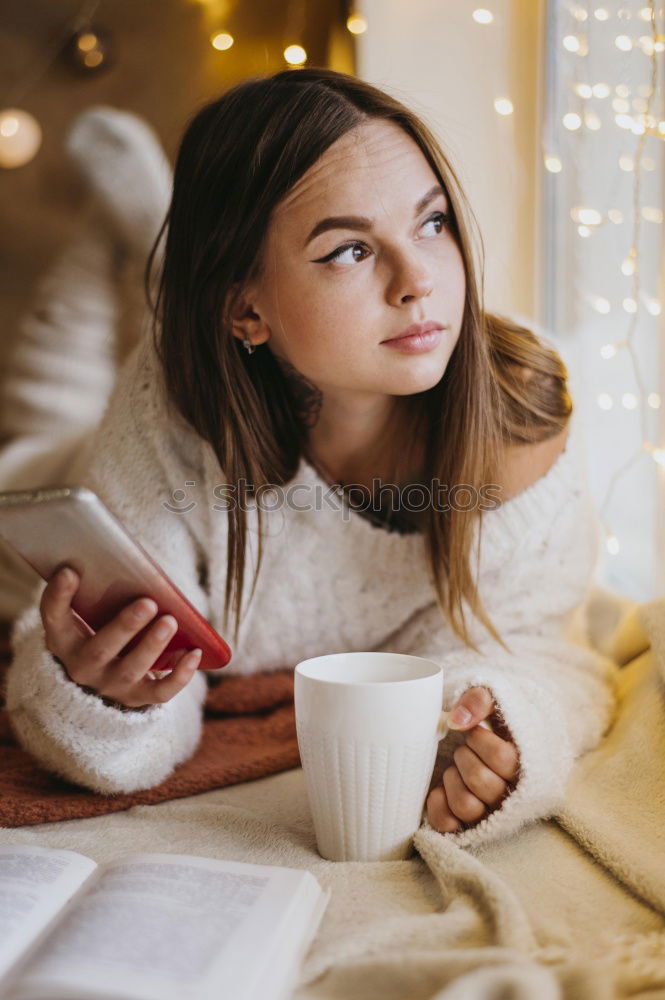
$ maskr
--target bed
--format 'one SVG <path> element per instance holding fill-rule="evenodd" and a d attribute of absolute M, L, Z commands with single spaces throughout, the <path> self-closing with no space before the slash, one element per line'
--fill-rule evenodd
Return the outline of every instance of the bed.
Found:
<path fill-rule="evenodd" d="M 602 1000 L 618 997 L 665 998 L 665 598 L 642 604 L 611 605 L 599 598 L 594 611 L 595 641 L 622 662 L 619 706 L 614 724 L 599 746 L 576 762 L 565 809 L 557 818 L 535 823 L 510 838 L 476 849 L 462 849 L 424 824 L 414 838 L 414 853 L 405 861 L 382 863 L 333 863 L 318 856 L 301 768 L 293 768 L 268 777 L 152 805 L 142 805 L 96 817 L 0 829 L 0 845 L 33 844 L 77 850 L 101 862 L 143 849 L 306 868 L 332 893 L 330 904 L 304 962 L 293 1000 L 540 1000 L 562 997 Z"/>

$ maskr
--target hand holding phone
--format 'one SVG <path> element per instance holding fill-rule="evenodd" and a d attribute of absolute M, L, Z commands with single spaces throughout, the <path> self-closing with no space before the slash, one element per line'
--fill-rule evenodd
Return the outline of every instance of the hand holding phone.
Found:
<path fill-rule="evenodd" d="M 169 700 L 189 680 L 189 669 L 219 670 L 231 660 L 231 648 L 93 491 L 83 487 L 55 487 L 0 493 L 0 536 L 47 581 L 40 606 L 47 647 L 60 660 L 73 681 L 130 708 Z M 154 671 L 172 670 L 169 677 L 156 678 Z M 165 635 L 159 634 L 161 625 L 168 629 Z M 66 568 L 72 573 L 67 583 Z"/>
<path fill-rule="evenodd" d="M 176 632 L 177 624 L 172 615 L 157 616 L 157 604 L 150 597 L 131 602 L 95 633 L 73 611 L 70 604 L 79 587 L 79 576 L 69 567 L 59 571 L 51 578 L 43 592 L 40 607 L 47 647 L 63 664 L 70 678 L 79 685 L 89 688 L 97 694 L 130 708 L 137 708 L 168 701 L 184 688 L 196 671 L 201 657 L 201 649 L 173 653 L 171 674 L 157 679 L 150 672 Z M 121 657 L 120 653 L 151 620 L 157 618 L 135 646 Z"/>

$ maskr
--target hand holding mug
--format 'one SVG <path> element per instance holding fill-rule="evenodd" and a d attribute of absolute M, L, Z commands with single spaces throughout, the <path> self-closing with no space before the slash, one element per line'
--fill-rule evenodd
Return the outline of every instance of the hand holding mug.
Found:
<path fill-rule="evenodd" d="M 432 827 L 442 833 L 457 832 L 465 826 L 472 826 L 498 807 L 509 792 L 519 773 L 519 755 L 514 742 L 479 724 L 493 715 L 496 705 L 490 691 L 483 687 L 474 687 L 464 692 L 448 716 L 448 728 L 467 732 L 466 739 L 453 753 L 454 763 L 447 768 L 440 784 L 431 791 L 427 799 L 427 819 Z"/>

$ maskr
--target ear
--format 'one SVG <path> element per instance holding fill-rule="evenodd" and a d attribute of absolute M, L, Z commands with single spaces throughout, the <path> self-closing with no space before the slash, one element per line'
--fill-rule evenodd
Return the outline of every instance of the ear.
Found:
<path fill-rule="evenodd" d="M 243 342 L 246 338 L 255 346 L 265 343 L 270 337 L 271 333 L 270 328 L 257 309 L 253 301 L 252 289 L 248 287 L 244 289 L 236 282 L 229 290 L 226 297 L 224 319 L 234 337 Z"/>

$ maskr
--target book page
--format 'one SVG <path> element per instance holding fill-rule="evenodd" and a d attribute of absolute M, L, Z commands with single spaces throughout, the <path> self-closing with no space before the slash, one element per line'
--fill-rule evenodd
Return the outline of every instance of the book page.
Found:
<path fill-rule="evenodd" d="M 4 976 L 15 962 L 20 958 L 53 920 L 57 914 L 97 867 L 93 860 L 75 852 L 27 845 L 0 848 L 0 977 Z"/>
<path fill-rule="evenodd" d="M 135 1000 L 202 1000 L 223 995 L 222 985 L 232 991 L 234 983 L 244 983 L 258 976 L 262 947 L 260 942 L 270 935 L 273 923 L 287 906 L 304 875 L 317 884 L 308 872 L 178 855 L 146 854 L 127 857 L 106 866 L 49 937 L 11 994 L 11 998 L 77 997 L 128 998 Z"/>
<path fill-rule="evenodd" d="M 265 943 L 265 960 L 255 981 L 234 993 L 234 1000 L 262 1000 L 268 996 L 272 1000 L 289 1000 L 297 986 L 302 963 L 318 931 L 320 923 L 331 897 L 331 889 L 323 891 L 312 875 L 311 881 L 301 883 L 298 894 L 292 898 L 290 907 L 283 915 L 282 922 L 274 927 L 274 934 Z"/>

